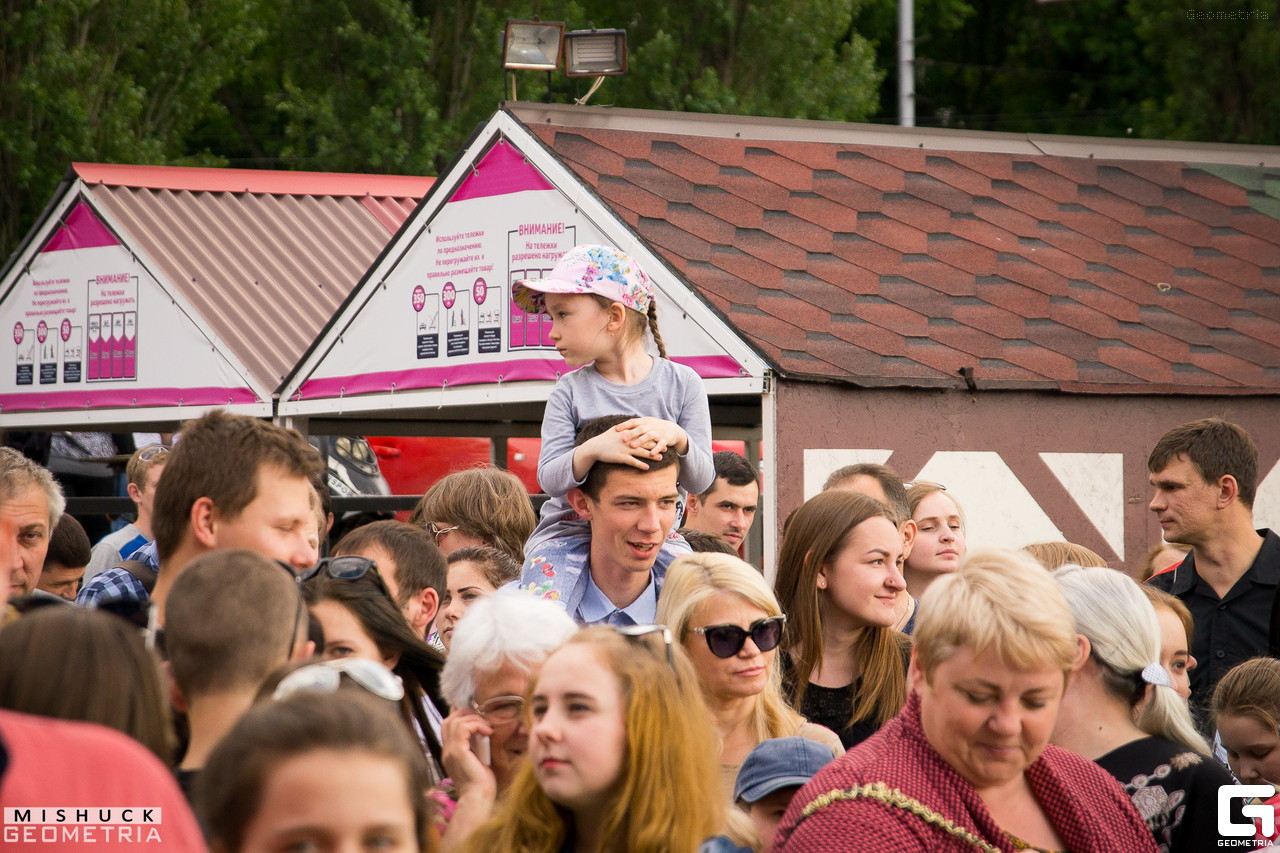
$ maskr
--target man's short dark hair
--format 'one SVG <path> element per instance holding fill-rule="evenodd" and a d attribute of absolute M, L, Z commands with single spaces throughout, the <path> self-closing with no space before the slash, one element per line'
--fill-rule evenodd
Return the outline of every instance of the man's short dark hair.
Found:
<path fill-rule="evenodd" d="M 706 499 L 714 492 L 720 479 L 725 479 L 730 486 L 739 487 L 758 481 L 758 472 L 746 458 L 734 451 L 718 451 L 713 454 L 713 461 L 716 476 L 711 485 L 700 497 Z"/>
<path fill-rule="evenodd" d="M 893 469 L 885 465 L 873 463 L 857 463 L 840 468 L 830 474 L 821 491 L 827 491 L 857 476 L 866 476 L 878 481 L 888 502 L 888 508 L 895 517 L 896 523 L 901 524 L 912 517 L 905 488 L 901 478 Z"/>
<path fill-rule="evenodd" d="M 1238 484 L 1238 497 L 1242 505 L 1251 510 L 1256 493 L 1258 465 L 1258 451 L 1249 433 L 1237 425 L 1216 417 L 1212 417 L 1185 423 L 1167 432 L 1159 441 L 1149 456 L 1148 465 L 1150 473 L 1158 473 L 1178 457 L 1183 456 L 1194 466 L 1206 483 L 1214 483 L 1224 475 L 1232 475 Z"/>
<path fill-rule="evenodd" d="M 681 528 L 678 532 L 688 543 L 692 551 L 696 553 L 721 553 L 733 556 L 738 556 L 737 549 L 720 535 L 689 528 Z"/>
<path fill-rule="evenodd" d="M 162 563 L 177 550 L 185 533 L 192 507 L 200 497 L 209 497 L 221 515 L 232 520 L 257 497 L 257 474 L 264 465 L 275 466 L 290 476 L 309 480 L 324 469 L 318 452 L 296 431 L 252 418 L 217 410 L 184 424 L 180 438 L 169 456 L 155 496 L 152 525 L 158 556 Z"/>
<path fill-rule="evenodd" d="M 630 471 L 642 470 L 622 463 L 595 462 L 591 467 L 580 489 L 593 501 L 598 500 L 609 474 L 615 470 Z M 618 425 L 640 416 L 634 415 L 609 415 L 586 421 L 579 430 L 575 438 L 575 447 L 599 435 L 604 434 Z M 648 466 L 648 472 L 656 471 L 678 464 L 679 456 L 674 447 L 667 447 L 661 458 L 643 460 Z"/>
<path fill-rule="evenodd" d="M 167 621 L 165 630 L 166 652 L 176 684 L 188 698 L 237 689 L 256 689 L 271 671 L 288 660 L 294 639 L 289 632 L 302 623 L 302 598 L 290 573 L 268 558 L 248 550 L 217 550 L 195 558 L 177 579 L 166 605 Z"/>
<path fill-rule="evenodd" d="M 347 555 L 373 547 L 378 547 L 386 551 L 396 563 L 397 604 L 402 608 L 425 588 L 433 588 L 442 598 L 445 590 L 447 568 L 445 558 L 435 543 L 432 534 L 422 527 L 394 520 L 381 520 L 364 525 L 347 533 L 333 549 L 334 555 Z"/>
<path fill-rule="evenodd" d="M 46 567 L 56 565 L 65 568 L 84 568 L 90 561 L 92 552 L 88 537 L 81 524 L 71 515 L 64 513 L 59 519 L 50 537 L 45 563 Z"/>

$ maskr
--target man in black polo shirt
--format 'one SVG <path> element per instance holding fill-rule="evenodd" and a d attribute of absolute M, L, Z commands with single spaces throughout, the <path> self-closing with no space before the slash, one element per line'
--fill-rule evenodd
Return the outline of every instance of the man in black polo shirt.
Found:
<path fill-rule="evenodd" d="M 1258 452 L 1249 434 L 1238 426 L 1215 417 L 1186 423 L 1168 432 L 1150 454 L 1148 464 L 1154 495 L 1148 506 L 1156 515 L 1167 541 L 1193 546 L 1182 563 L 1147 582 L 1180 598 L 1196 620 L 1190 651 L 1199 664 L 1191 673 L 1192 707 L 1202 712 L 1209 702 L 1215 685 L 1231 667 L 1258 655 L 1279 656 L 1280 630 L 1273 626 L 1277 588 L 1280 578 L 1280 539 L 1274 531 L 1253 529 L 1252 509 L 1257 483 Z"/>

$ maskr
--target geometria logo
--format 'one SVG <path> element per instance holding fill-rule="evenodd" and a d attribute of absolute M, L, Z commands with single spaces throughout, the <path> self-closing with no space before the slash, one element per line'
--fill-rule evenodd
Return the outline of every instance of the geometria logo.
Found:
<path fill-rule="evenodd" d="M 1232 821 L 1230 813 L 1231 801 L 1237 799 L 1254 799 L 1264 800 L 1274 796 L 1277 790 L 1270 784 L 1256 785 L 1225 785 L 1219 787 L 1217 816 L 1218 830 L 1221 835 L 1236 838 L 1255 837 L 1259 829 L 1264 837 L 1269 838 L 1275 835 L 1276 824 L 1274 806 L 1260 803 L 1242 805 L 1241 812 L 1247 818 L 1256 818 L 1259 823 L 1236 823 Z"/>

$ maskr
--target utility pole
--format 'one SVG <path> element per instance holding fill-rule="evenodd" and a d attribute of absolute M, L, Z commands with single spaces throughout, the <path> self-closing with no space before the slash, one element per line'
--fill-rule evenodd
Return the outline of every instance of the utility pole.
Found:
<path fill-rule="evenodd" d="M 914 54 L 914 0 L 899 0 L 899 59 L 898 66 L 899 78 L 898 83 L 899 99 L 899 125 L 905 127 L 915 127 Z"/>

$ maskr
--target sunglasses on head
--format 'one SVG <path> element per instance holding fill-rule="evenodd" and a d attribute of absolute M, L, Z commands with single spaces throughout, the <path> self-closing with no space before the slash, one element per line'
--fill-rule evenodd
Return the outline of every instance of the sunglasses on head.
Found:
<path fill-rule="evenodd" d="M 142 448 L 138 453 L 138 459 L 142 462 L 150 462 L 158 458 L 165 456 L 171 452 L 171 448 L 161 444 L 154 444 Z"/>
<path fill-rule="evenodd" d="M 667 626 L 659 624 L 643 624 L 641 625 L 619 626 L 610 626 L 621 635 L 634 642 L 645 644 L 645 638 L 653 635 L 660 636 L 664 643 L 667 662 L 673 669 L 675 668 L 674 657 L 672 649 L 672 636 L 670 630 Z"/>
<path fill-rule="evenodd" d="M 727 624 L 693 628 L 693 633 L 703 635 L 711 652 L 716 656 L 722 658 L 729 658 L 739 653 L 749 636 L 759 651 L 766 652 L 773 650 L 779 645 L 786 617 L 781 615 L 756 620 L 750 627 L 745 629 L 737 625 Z"/>
<path fill-rule="evenodd" d="M 361 556 L 352 556 L 328 557 L 320 559 L 314 566 L 297 573 L 297 578 L 301 581 L 307 581 L 324 570 L 330 577 L 341 580 L 355 580 L 372 571 L 374 575 L 378 574 L 375 561 Z"/>
<path fill-rule="evenodd" d="M 272 697 L 278 700 L 299 692 L 311 692 L 332 693 L 340 689 L 341 675 L 345 674 L 370 693 L 389 701 L 399 701 L 404 695 L 402 679 L 377 662 L 360 658 L 343 658 L 309 664 L 291 672 L 281 680 Z"/>

